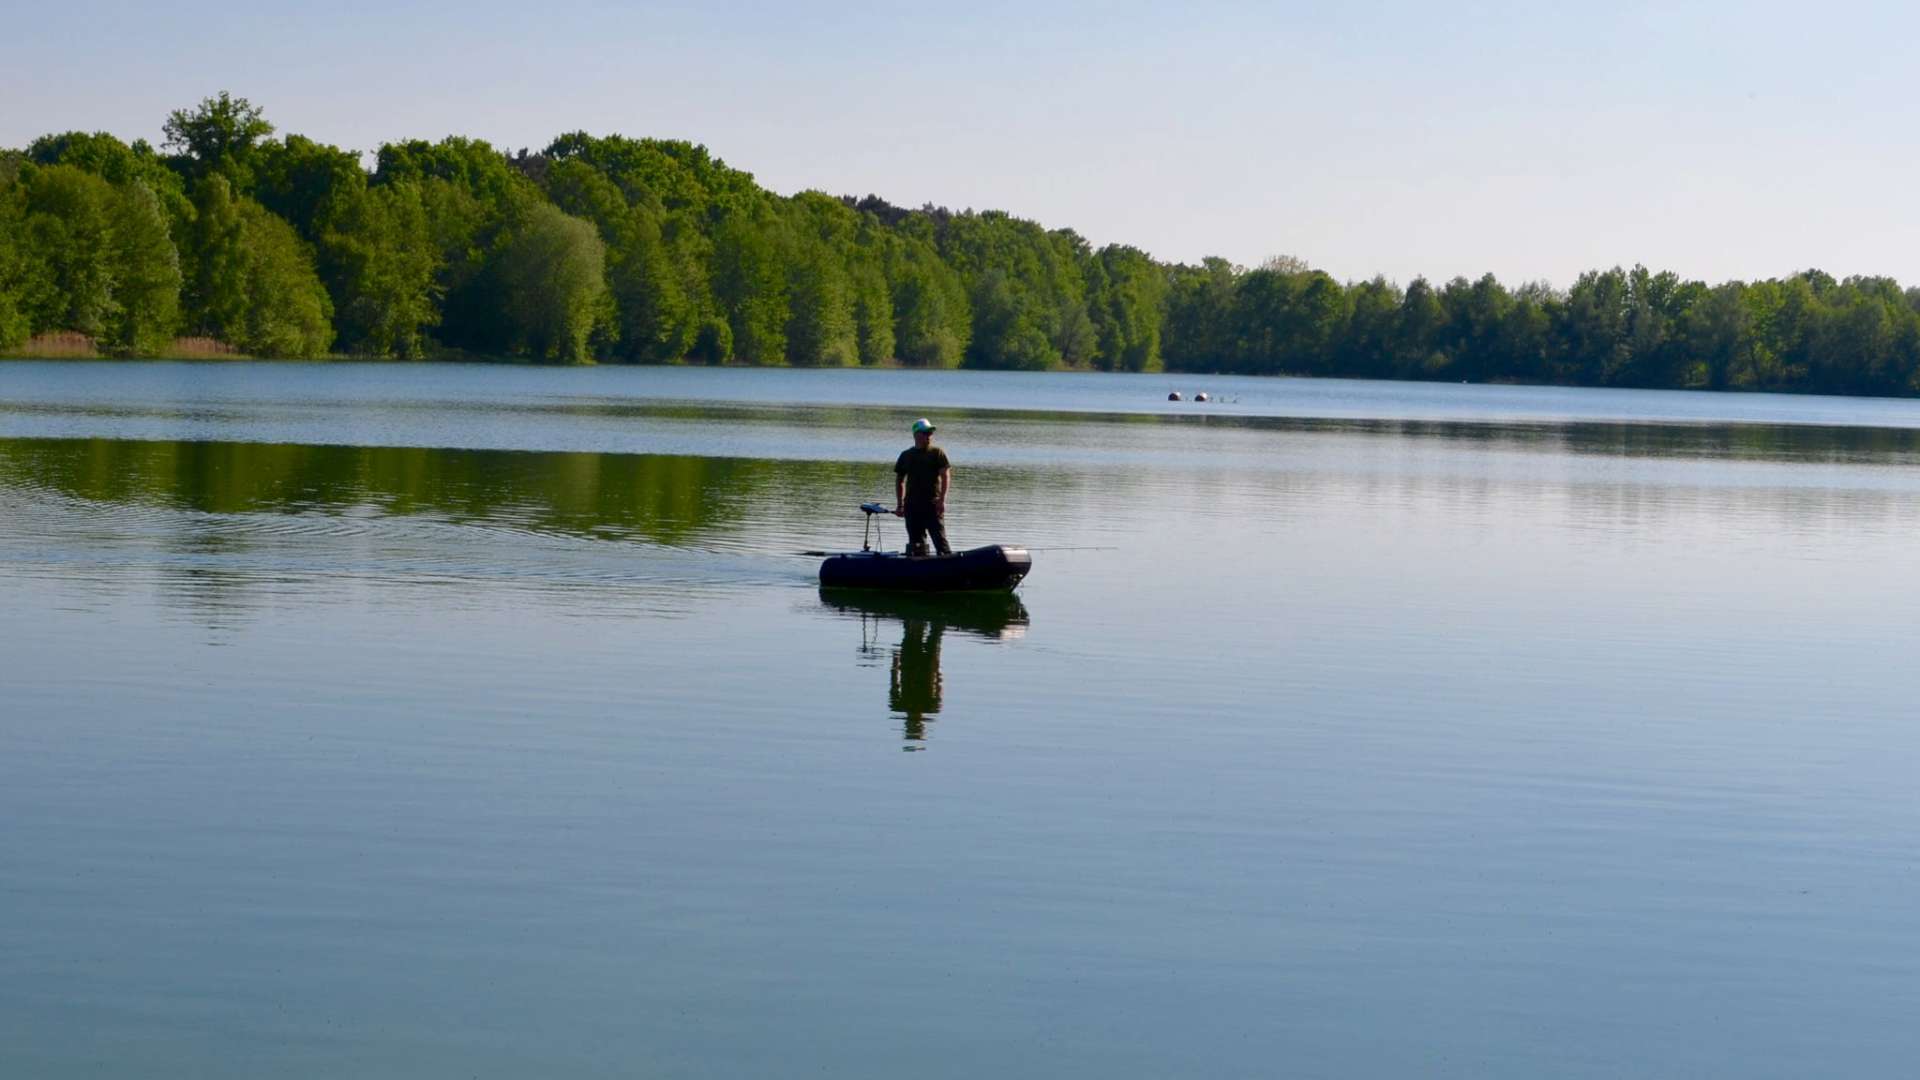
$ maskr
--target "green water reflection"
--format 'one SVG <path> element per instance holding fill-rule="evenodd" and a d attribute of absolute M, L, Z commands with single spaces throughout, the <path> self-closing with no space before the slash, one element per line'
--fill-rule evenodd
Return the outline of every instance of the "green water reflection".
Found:
<path fill-rule="evenodd" d="M 845 521 L 849 542 L 858 537 L 856 503 L 891 494 L 891 458 L 862 461 L 777 460 L 729 456 L 103 439 L 0 439 L 0 486 L 50 492 L 100 503 L 145 505 L 212 515 L 286 514 L 424 516 L 457 523 L 484 523 L 580 538 L 638 540 L 668 546 L 691 546 L 775 522 L 813 529 Z M 1070 484 L 1062 477 L 1003 469 L 967 471 L 968 499 Z"/>
<path fill-rule="evenodd" d="M 1565 423 L 1396 420 L 1258 420 L 1248 421 L 1248 426 L 1307 432 L 1345 431 L 1410 439 L 1436 439 L 1508 450 L 1560 452 L 1604 456 L 1752 461 L 1904 464 L 1920 460 L 1920 431 L 1909 429 L 1767 424 L 1569 422 Z"/>
<path fill-rule="evenodd" d="M 586 537 L 635 538 L 673 545 L 737 526 L 748 503 L 778 487 L 842 484 L 854 465 L 691 456 L 566 453 L 95 439 L 91 440 L 0 440 L 0 482 L 101 502 L 150 504 L 211 514 L 374 512 L 393 515 L 429 514 L 451 521 L 505 520 L 522 527 Z"/>

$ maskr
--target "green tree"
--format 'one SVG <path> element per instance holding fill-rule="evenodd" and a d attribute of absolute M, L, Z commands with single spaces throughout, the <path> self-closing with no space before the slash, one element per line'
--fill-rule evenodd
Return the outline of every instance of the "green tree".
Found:
<path fill-rule="evenodd" d="M 1456 277 L 1442 289 L 1439 298 L 1445 324 L 1442 333 L 1441 353 L 1448 358 L 1446 377 L 1477 381 L 1497 376 L 1511 365 L 1511 358 L 1506 355 L 1506 325 L 1514 304 L 1511 294 L 1490 273 L 1471 283 Z"/>
<path fill-rule="evenodd" d="M 1569 291 L 1557 330 L 1559 359 L 1559 378 L 1583 385 L 1611 385 L 1626 367 L 1632 355 L 1629 336 L 1628 313 L 1630 297 L 1627 275 L 1619 266 L 1607 271 L 1583 273 Z"/>
<path fill-rule="evenodd" d="M 169 342 L 176 327 L 181 276 L 167 214 L 156 195 L 137 174 L 119 186 L 74 165 L 32 166 L 21 173 L 22 199 L 17 205 L 15 252 L 28 262 L 27 273 L 19 274 L 12 318 L 24 316 L 30 331 L 76 331 L 92 335 L 104 351 L 122 355 L 157 352 Z"/>
<path fill-rule="evenodd" d="M 119 188 L 135 182 L 144 183 L 156 196 L 165 210 L 170 229 L 177 235 L 192 211 L 183 180 L 145 140 L 136 140 L 130 145 L 105 132 L 88 133 L 76 131 L 42 136 L 29 145 L 25 158 L 40 165 L 69 165 L 100 177 Z"/>
<path fill-rule="evenodd" d="M 111 212 L 112 258 L 115 268 L 114 311 L 106 326 L 103 343 L 109 351 L 122 355 L 155 356 L 170 344 L 180 321 L 179 303 L 182 280 L 178 253 L 171 238 L 167 214 L 159 198 L 144 181 L 135 179 L 117 188 Z"/>
<path fill-rule="evenodd" d="M 1528 283 L 1514 290 L 1498 331 L 1496 353 L 1503 358 L 1504 368 L 1487 372 L 1486 376 L 1533 382 L 1545 381 L 1549 373 L 1549 352 L 1553 319 L 1560 298 L 1544 283 Z"/>
<path fill-rule="evenodd" d="M 382 145 L 372 183 L 377 187 L 412 181 L 419 185 L 429 231 L 440 258 L 435 284 L 442 315 L 437 337 L 446 344 L 482 353 L 503 354 L 515 349 L 521 332 L 511 315 L 511 304 L 502 275 L 502 262 L 514 229 L 544 198 L 538 188 L 512 166 L 507 158 L 484 141 L 452 137 L 433 143 L 418 140 Z"/>
<path fill-rule="evenodd" d="M 27 284 L 26 308 L 33 333 L 69 330 L 102 337 L 121 314 L 115 292 L 117 280 L 113 229 L 116 198 L 113 187 L 103 179 L 69 165 L 23 169 L 20 180 L 24 188 L 26 257 L 37 270 Z"/>
<path fill-rule="evenodd" d="M 1415 278 L 1403 293 L 1394 340 L 1392 371 L 1395 378 L 1422 378 L 1444 368 L 1449 360 L 1439 347 L 1445 324 L 1444 312 L 1430 283 L 1425 278 Z"/>
<path fill-rule="evenodd" d="M 628 200 L 617 185 L 583 161 L 567 159 L 549 163 L 545 171 L 543 186 L 548 198 L 564 212 L 593 222 L 609 245 L 617 243 L 620 233 L 626 226 L 630 206 Z"/>
<path fill-rule="evenodd" d="M 1060 354 L 1033 315 L 1030 301 L 1016 289 L 1006 271 L 996 268 L 985 272 L 975 287 L 972 305 L 974 316 L 973 339 L 968 359 L 974 366 L 1011 368 L 1018 370 L 1051 370 L 1060 366 Z"/>
<path fill-rule="evenodd" d="M 712 281 L 715 298 L 730 327 L 733 358 L 757 365 L 777 365 L 786 361 L 786 331 L 789 317 L 788 280 L 781 248 L 785 239 L 779 223 L 765 207 L 728 213 L 717 225 L 714 236 Z"/>
<path fill-rule="evenodd" d="M 1069 295 L 1060 297 L 1056 302 L 1049 321 L 1049 342 L 1064 365 L 1074 367 L 1086 366 L 1098 349 L 1098 335 L 1085 303 L 1077 298 Z"/>
<path fill-rule="evenodd" d="M 886 363 L 894 358 L 896 346 L 895 315 L 891 293 L 883 269 L 873 261 L 863 260 L 855 264 L 850 284 L 859 364 L 868 366 Z"/>
<path fill-rule="evenodd" d="M 803 192 L 781 203 L 788 299 L 787 352 L 789 362 L 809 366 L 846 366 L 860 362 L 859 326 L 855 308 L 852 274 L 858 255 L 855 238 L 860 226 L 860 216 L 840 201 L 816 192 Z"/>
<path fill-rule="evenodd" d="M 1823 274 L 1813 271 L 1776 282 L 1773 308 L 1767 320 L 1767 337 L 1779 364 L 1773 389 L 1805 390 L 1811 371 L 1815 344 L 1823 309 L 1818 290 L 1832 280 Z"/>
<path fill-rule="evenodd" d="M 242 213 L 225 177 L 212 177 L 198 185 L 194 193 L 194 216 L 183 248 L 188 260 L 184 293 L 185 324 L 195 333 L 218 337 L 243 321 L 247 292 L 244 277 L 244 247 Z"/>
<path fill-rule="evenodd" d="M 1785 389 L 1793 375 L 1781 353 L 1781 333 L 1782 313 L 1785 307 L 1784 289 L 1779 281 L 1760 281 L 1747 286 L 1740 291 L 1739 298 L 1746 324 L 1750 329 L 1741 348 L 1737 350 L 1730 367 L 1727 382 L 1730 388 L 1748 390 Z"/>
<path fill-rule="evenodd" d="M 1210 257 L 1199 266 L 1178 266 L 1172 270 L 1167 307 L 1164 351 L 1167 366 L 1176 370 L 1207 371 L 1225 371 L 1232 346 L 1227 327 L 1228 314 L 1232 306 L 1240 270 L 1222 258 Z"/>
<path fill-rule="evenodd" d="M 191 109 L 173 110 L 164 125 L 165 146 L 180 153 L 188 172 L 196 178 L 219 172 L 239 191 L 250 191 L 253 183 L 252 161 L 256 147 L 274 132 L 273 125 L 265 120 L 263 112 L 244 98 L 236 98 L 223 90 Z"/>
<path fill-rule="evenodd" d="M 605 277 L 605 245 L 592 223 L 568 215 L 550 204 L 535 205 L 506 246 L 501 265 L 510 311 L 523 347 L 536 358 L 571 363 L 590 361 L 589 339 L 600 322 L 610 318 Z"/>
<path fill-rule="evenodd" d="M 1752 330 L 1750 313 L 1741 302 L 1742 283 L 1730 283 L 1711 290 L 1687 309 L 1675 328 L 1679 351 L 1689 364 L 1685 385 L 1720 390 L 1728 388 L 1743 349 L 1749 345 Z"/>
<path fill-rule="evenodd" d="M 891 306 L 894 318 L 894 347 L 899 359 L 911 366 L 951 369 L 960 365 L 968 352 L 973 322 L 971 308 L 959 275 L 943 263 L 931 246 L 922 239 L 904 239 L 889 258 L 887 269 Z"/>
<path fill-rule="evenodd" d="M 1081 269 L 1086 253 L 1086 243 L 1067 229 L 1049 233 L 1033 223 L 992 211 L 975 214 L 917 213 L 901 222 L 911 233 L 929 232 L 935 238 L 941 259 L 958 273 L 968 291 L 974 320 L 965 362 L 972 366 L 1051 369 L 1067 361 L 1082 363 L 1091 357 L 1096 340 L 1085 310 L 1086 291 Z"/>
<path fill-rule="evenodd" d="M 23 208 L 11 182 L 0 185 L 0 351 L 16 346 L 31 333 L 28 309 L 29 273 L 30 261 L 26 243 Z"/>
<path fill-rule="evenodd" d="M 689 214 L 711 223 L 732 212 L 753 209 L 767 197 L 750 174 L 729 168 L 700 145 L 676 140 L 632 139 L 617 135 L 597 138 L 580 131 L 557 137 L 547 148 L 544 155 L 555 161 L 579 161 L 600 172 L 621 188 L 630 204 L 648 204 L 669 215 Z"/>
<path fill-rule="evenodd" d="M 785 329 L 789 362 L 806 366 L 849 366 L 859 362 L 859 345 L 851 292 L 844 268 L 825 244 L 817 240 L 802 240 L 787 261 L 789 314 Z"/>
<path fill-rule="evenodd" d="M 432 237 L 419 185 L 409 181 L 373 187 L 349 185 L 334 199 L 319 241 L 342 344 L 350 352 L 415 360 L 428 354 L 426 331 L 440 321 L 436 299 L 440 252 Z"/>
<path fill-rule="evenodd" d="M 1347 326 L 1341 337 L 1338 367 L 1343 373 L 1364 378 L 1386 378 L 1392 375 L 1402 295 L 1399 289 L 1383 277 L 1353 284 L 1348 290 L 1349 310 Z"/>
<path fill-rule="evenodd" d="M 187 325 L 252 354 L 269 357 L 310 358 L 324 354 L 332 340 L 332 303 L 316 272 L 310 251 L 291 226 L 250 199 L 234 196 L 226 177 L 215 174 L 202 179 L 195 191 L 196 217 L 190 233 L 187 308 Z"/>
<path fill-rule="evenodd" d="M 1653 272 L 1637 264 L 1628 274 L 1624 333 L 1627 358 L 1624 367 L 1614 378 L 1615 384 L 1645 387 L 1681 386 L 1687 365 L 1674 345 L 1674 326 L 1688 305 L 1705 286 L 1683 282 L 1672 272 Z"/>
<path fill-rule="evenodd" d="M 1332 358 L 1338 353 L 1334 336 L 1345 323 L 1344 295 L 1339 285 L 1323 273 L 1270 270 L 1262 268 L 1239 277 L 1228 314 L 1235 344 L 1228 356 L 1230 370 L 1248 373 L 1330 373 Z"/>
<path fill-rule="evenodd" d="M 234 344 L 254 355 L 310 359 L 325 354 L 333 338 L 331 299 L 317 275 L 312 254 L 290 225 L 250 200 L 241 200 L 239 206 L 243 238 L 241 279 L 245 285 L 244 312 L 236 333 L 230 328 L 225 337 Z"/>
<path fill-rule="evenodd" d="M 291 134 L 284 139 L 263 142 L 252 152 L 254 183 L 252 198 L 294 226 L 303 239 L 318 246 L 340 201 L 356 199 L 367 186 L 367 176 L 361 167 L 359 155 Z"/>
<path fill-rule="evenodd" d="M 1161 333 L 1167 302 L 1167 274 L 1142 251 L 1129 247 L 1111 245 L 1101 250 L 1087 275 L 1089 282 L 1099 281 L 1090 302 L 1098 339 L 1097 364 L 1104 369 L 1139 372 L 1161 370 Z"/>
<path fill-rule="evenodd" d="M 700 322 L 686 285 L 687 273 L 662 230 L 659 214 L 645 207 L 629 208 L 625 223 L 610 254 L 609 279 L 621 330 L 620 339 L 623 355 L 630 360 L 655 363 L 680 361 L 692 351 Z"/>

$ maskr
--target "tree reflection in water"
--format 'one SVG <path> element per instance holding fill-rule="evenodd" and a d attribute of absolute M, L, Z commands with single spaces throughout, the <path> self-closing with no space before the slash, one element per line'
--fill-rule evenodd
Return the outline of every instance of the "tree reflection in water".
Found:
<path fill-rule="evenodd" d="M 820 593 L 823 605 L 862 620 L 861 656 L 877 657 L 895 622 L 902 628 L 899 644 L 891 649 L 887 697 L 889 711 L 902 725 L 906 751 L 924 749 L 928 722 L 943 709 L 944 680 L 941 665 L 942 640 L 949 630 L 991 641 L 1005 641 L 1023 636 L 1030 619 L 1027 609 L 1015 594 L 918 594 L 824 589 Z"/>

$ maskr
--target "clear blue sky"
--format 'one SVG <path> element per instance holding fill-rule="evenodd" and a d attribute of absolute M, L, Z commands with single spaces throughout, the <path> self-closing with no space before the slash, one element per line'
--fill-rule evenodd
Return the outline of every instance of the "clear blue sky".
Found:
<path fill-rule="evenodd" d="M 395 138 L 472 134 L 508 148 L 539 147 L 564 130 L 694 139 L 777 192 L 877 193 L 897 203 L 998 209 L 1180 261 L 1218 253 L 1242 264 L 1289 252 L 1343 278 L 1478 275 L 1566 284 L 1583 269 L 1637 261 L 1712 280 L 1777 276 L 1815 265 L 1838 275 L 1878 272 L 1920 285 L 1920 147 L 1914 135 L 1920 13 L 1903 5 L 1434 3 L 793 4 L 435 3 L 293 5 L 40 3 L 9 0 L 7 59 L 0 67 L 0 145 L 21 146 L 43 132 L 85 128 L 156 141 L 166 112 L 225 88 L 259 103 L 279 129 L 366 151 Z"/>

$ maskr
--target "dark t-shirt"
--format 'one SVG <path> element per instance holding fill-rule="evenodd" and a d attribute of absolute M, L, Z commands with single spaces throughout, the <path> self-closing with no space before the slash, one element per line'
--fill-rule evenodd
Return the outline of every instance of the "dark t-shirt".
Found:
<path fill-rule="evenodd" d="M 915 445 L 902 452 L 896 462 L 896 476 L 906 476 L 906 505 L 919 508 L 932 507 L 936 492 L 938 475 L 950 467 L 947 456 L 940 447 L 931 446 L 924 450 Z"/>

